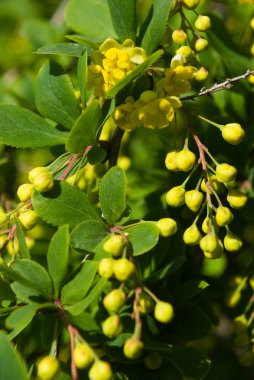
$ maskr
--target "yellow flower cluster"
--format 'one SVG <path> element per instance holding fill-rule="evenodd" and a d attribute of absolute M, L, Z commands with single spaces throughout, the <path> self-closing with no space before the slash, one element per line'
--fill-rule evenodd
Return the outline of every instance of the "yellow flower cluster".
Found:
<path fill-rule="evenodd" d="M 141 95 L 139 99 L 135 102 L 133 98 L 131 97 L 126 98 L 125 103 L 117 107 L 114 112 L 113 117 L 116 124 L 121 128 L 127 130 L 131 130 L 138 126 L 142 126 L 153 129 L 165 127 L 174 119 L 175 109 L 180 107 L 182 105 L 178 97 L 170 96 L 165 97 L 163 91 L 144 91 Z"/>
<path fill-rule="evenodd" d="M 134 43 L 131 39 L 127 39 L 121 44 L 112 39 L 107 39 L 99 48 L 99 50 L 93 53 L 92 58 L 93 64 L 88 66 L 88 89 L 94 88 L 94 95 L 99 97 L 103 96 L 118 82 L 133 70 L 146 59 L 146 54 L 145 50 L 139 47 L 135 47 Z"/>

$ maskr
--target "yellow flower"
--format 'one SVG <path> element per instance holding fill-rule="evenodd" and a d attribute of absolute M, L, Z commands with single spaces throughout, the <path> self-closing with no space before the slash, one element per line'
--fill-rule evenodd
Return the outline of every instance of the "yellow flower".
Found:
<path fill-rule="evenodd" d="M 112 39 L 107 39 L 99 48 L 99 50 L 94 52 L 92 56 L 92 64 L 88 66 L 88 81 L 87 88 L 94 88 L 94 96 L 103 96 L 117 83 L 133 70 L 147 58 L 144 49 L 134 46 L 134 41 L 127 39 L 121 44 Z"/>
<path fill-rule="evenodd" d="M 122 129 L 126 130 L 130 130 L 134 129 L 137 125 L 133 120 L 132 115 L 135 109 L 134 99 L 132 97 L 128 97 L 125 99 L 125 103 L 120 105 L 115 108 L 113 115 L 113 119 L 116 124 Z"/>

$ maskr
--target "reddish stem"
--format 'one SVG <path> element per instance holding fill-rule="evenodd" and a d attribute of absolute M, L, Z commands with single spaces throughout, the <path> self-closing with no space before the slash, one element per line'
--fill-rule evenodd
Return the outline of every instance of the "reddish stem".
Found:
<path fill-rule="evenodd" d="M 135 298 L 133 303 L 134 307 L 133 317 L 135 320 L 135 325 L 134 336 L 138 339 L 140 340 L 141 339 L 142 329 L 142 321 L 140 317 L 139 304 L 139 297 L 142 292 L 142 288 L 140 287 L 139 287 L 135 289 Z"/>
<path fill-rule="evenodd" d="M 79 155 L 80 154 L 74 154 L 70 162 L 67 167 L 62 174 L 59 179 L 61 181 L 65 181 L 65 180 L 67 176 L 71 170 L 73 166 Z"/>
<path fill-rule="evenodd" d="M 78 331 L 70 324 L 68 324 L 67 329 L 69 333 L 70 337 L 70 341 L 71 357 L 71 370 L 72 380 L 78 380 L 78 373 L 74 360 L 75 341 L 75 335 L 79 335 Z"/>

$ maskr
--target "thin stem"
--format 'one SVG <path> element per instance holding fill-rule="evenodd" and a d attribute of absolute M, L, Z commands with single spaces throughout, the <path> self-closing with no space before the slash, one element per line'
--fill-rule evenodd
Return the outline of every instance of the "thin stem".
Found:
<path fill-rule="evenodd" d="M 78 380 L 78 373 L 74 360 L 75 341 L 75 337 L 77 333 L 77 331 L 70 323 L 67 327 L 68 333 L 69 331 L 70 339 L 71 359 L 71 370 L 72 380 Z"/>
<path fill-rule="evenodd" d="M 209 95 L 217 91 L 226 90 L 231 89 L 233 86 L 232 82 L 233 83 L 240 80 L 244 79 L 251 75 L 254 75 L 254 71 L 248 70 L 243 74 L 233 78 L 229 78 L 224 81 L 225 82 L 220 83 L 216 83 L 211 87 L 207 89 L 206 88 L 202 88 L 198 93 L 191 95 L 180 97 L 181 102 L 182 101 L 193 100 L 201 96 L 208 95 Z"/>
<path fill-rule="evenodd" d="M 116 166 L 120 149 L 122 137 L 123 137 L 125 131 L 117 127 L 113 136 L 110 142 L 109 143 L 109 148 L 108 152 L 109 160 L 109 166 L 108 164 L 109 169 L 114 166 Z"/>
<path fill-rule="evenodd" d="M 79 155 L 78 153 L 76 154 L 74 154 L 70 162 L 67 167 L 59 178 L 60 181 L 65 181 L 66 178 L 71 170 Z"/>
<path fill-rule="evenodd" d="M 144 286 L 144 290 L 156 303 L 160 301 L 160 300 L 152 291 L 151 292 L 149 288 L 145 287 Z"/>

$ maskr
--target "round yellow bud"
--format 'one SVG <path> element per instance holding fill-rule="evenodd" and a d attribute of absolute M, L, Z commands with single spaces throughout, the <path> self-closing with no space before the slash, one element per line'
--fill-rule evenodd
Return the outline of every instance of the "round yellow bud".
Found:
<path fill-rule="evenodd" d="M 238 236 L 234 234 L 230 231 L 229 230 L 224 239 L 224 246 L 227 251 L 231 252 L 235 252 L 241 249 L 242 245 L 242 241 Z"/>
<path fill-rule="evenodd" d="M 124 241 L 122 236 L 120 235 L 116 235 L 114 234 L 109 237 L 103 245 L 103 250 L 106 252 L 111 254 L 116 257 L 121 256 L 123 252 L 124 245 Z"/>
<path fill-rule="evenodd" d="M 207 217 L 203 220 L 202 227 L 202 231 L 207 234 L 209 229 L 209 219 L 210 221 L 209 217 Z"/>
<path fill-rule="evenodd" d="M 223 139 L 229 143 L 233 145 L 235 145 L 239 144 L 243 140 L 245 133 L 240 124 L 236 123 L 231 123 L 224 125 L 221 130 Z"/>
<path fill-rule="evenodd" d="M 14 239 L 10 240 L 7 245 L 6 248 L 9 255 L 17 255 L 19 252 L 19 241 L 17 237 L 15 235 Z"/>
<path fill-rule="evenodd" d="M 102 323 L 102 330 L 104 335 L 110 338 L 116 337 L 122 332 L 123 328 L 121 321 L 121 320 L 118 315 L 113 315 L 109 317 Z"/>
<path fill-rule="evenodd" d="M 111 380 L 113 375 L 110 365 L 108 362 L 100 360 L 97 360 L 92 366 L 90 370 L 89 371 L 88 376 L 89 380 Z"/>
<path fill-rule="evenodd" d="M 216 249 L 218 245 L 218 240 L 216 236 L 212 234 L 207 234 L 207 235 L 203 237 L 200 241 L 200 248 L 204 251 L 209 253 L 213 253 Z"/>
<path fill-rule="evenodd" d="M 178 228 L 177 224 L 175 220 L 171 218 L 162 218 L 156 222 L 156 224 L 159 230 L 159 234 L 164 237 L 168 237 L 173 235 L 177 232 Z"/>
<path fill-rule="evenodd" d="M 37 223 L 39 217 L 35 210 L 24 210 L 19 216 L 19 220 L 21 224 L 25 230 L 29 230 L 33 228 Z"/>
<path fill-rule="evenodd" d="M 178 30 L 173 31 L 172 35 L 172 39 L 174 43 L 181 44 L 182 44 L 186 41 L 187 37 L 187 34 L 183 31 L 185 30 L 180 29 L 176 29 Z"/>
<path fill-rule="evenodd" d="M 42 380 L 50 380 L 54 378 L 58 372 L 59 370 L 59 364 L 58 360 L 50 356 L 44 356 L 39 362 L 37 366 L 37 373 L 38 377 Z"/>
<path fill-rule="evenodd" d="M 74 352 L 74 357 L 73 355 L 74 361 L 74 362 L 77 368 L 82 369 L 90 367 L 94 359 L 93 353 L 89 346 L 85 344 L 79 344 L 79 345 L 75 347 Z"/>
<path fill-rule="evenodd" d="M 32 194 L 33 188 L 33 184 L 23 184 L 18 188 L 17 193 L 17 195 L 20 201 L 23 202 L 24 202 L 30 199 Z"/>
<path fill-rule="evenodd" d="M 216 176 L 214 175 L 210 175 L 212 176 L 208 176 L 208 180 L 209 184 L 216 192 L 217 193 L 221 193 L 223 189 L 223 185 L 219 182 L 218 181 Z M 201 183 L 201 187 L 202 191 L 206 192 L 207 191 L 206 184 L 205 180 L 203 179 Z"/>
<path fill-rule="evenodd" d="M 202 195 L 204 194 L 197 190 L 190 190 L 185 193 L 185 202 L 188 208 L 194 212 L 197 212 L 199 209 L 203 201 L 204 196 Z"/>
<path fill-rule="evenodd" d="M 185 244 L 193 246 L 199 244 L 200 240 L 201 240 L 202 236 L 196 224 L 192 224 L 191 226 L 184 231 L 183 238 Z"/>
<path fill-rule="evenodd" d="M 119 312 L 119 311 L 125 303 L 126 297 L 125 293 L 122 290 L 118 289 L 114 289 L 104 297 L 103 302 L 104 307 L 110 312 Z"/>
<path fill-rule="evenodd" d="M 138 339 L 134 337 L 130 337 L 125 341 L 123 349 L 124 353 L 124 354 L 127 358 L 137 360 L 142 354 L 144 346 L 142 342 Z"/>
<path fill-rule="evenodd" d="M 218 226 L 223 227 L 231 223 L 233 219 L 233 215 L 230 210 L 230 209 L 226 207 L 221 206 L 217 208 L 216 214 L 215 218 L 218 225 Z"/>
<path fill-rule="evenodd" d="M 172 188 L 167 192 L 166 197 L 166 201 L 169 206 L 174 207 L 178 207 L 184 204 L 185 202 L 185 189 L 181 186 L 177 186 Z"/>
<path fill-rule="evenodd" d="M 185 6 L 190 9 L 193 9 L 198 6 L 198 5 L 200 1 L 201 0 L 183 0 L 183 2 L 184 6 Z"/>
<path fill-rule="evenodd" d="M 151 370 L 155 370 L 161 367 L 163 360 L 162 355 L 156 352 L 150 352 L 144 359 L 144 363 L 148 369 L 149 368 Z"/>
<path fill-rule="evenodd" d="M 54 182 L 52 174 L 48 171 L 46 172 L 41 174 L 35 177 L 35 178 L 33 181 L 33 185 L 36 190 L 40 192 L 46 192 L 52 189 L 54 185 Z"/>
<path fill-rule="evenodd" d="M 254 16 L 250 21 L 250 26 L 254 31 Z"/>
<path fill-rule="evenodd" d="M 31 183 L 33 183 L 35 178 L 42 174 L 48 173 L 50 171 L 45 167 L 35 167 L 37 168 L 33 168 L 28 174 L 28 178 Z"/>
<path fill-rule="evenodd" d="M 208 46 L 208 41 L 206 39 L 202 38 L 198 38 L 195 43 L 195 47 L 196 51 L 200 52 L 205 50 Z"/>
<path fill-rule="evenodd" d="M 168 153 L 165 159 L 165 165 L 168 170 L 175 171 L 175 172 L 179 171 L 178 167 L 177 166 L 176 159 L 178 152 L 174 150 Z"/>
<path fill-rule="evenodd" d="M 153 311 L 154 307 L 154 302 L 151 297 L 147 294 L 145 293 L 143 293 L 139 295 L 138 309 L 141 314 L 143 315 L 148 314 Z M 134 304 L 134 311 L 136 310 L 136 306 Z"/>
<path fill-rule="evenodd" d="M 122 258 L 114 261 L 114 274 L 117 280 L 123 282 L 129 279 L 135 272 L 135 267 L 133 263 L 129 260 L 126 258 Z"/>
<path fill-rule="evenodd" d="M 211 26 L 211 21 L 209 17 L 207 17 L 209 16 L 199 15 L 194 24 L 196 29 L 200 31 L 204 31 L 210 28 Z"/>
<path fill-rule="evenodd" d="M 218 243 L 216 248 L 213 252 L 209 252 L 205 251 L 203 252 L 205 257 L 207 257 L 209 259 L 216 259 L 221 257 L 224 251 L 223 247 L 223 243 L 218 238 Z"/>
<path fill-rule="evenodd" d="M 174 311 L 173 307 L 170 303 L 162 301 L 158 301 L 155 306 L 154 312 L 154 316 L 156 320 L 162 323 L 168 323 L 173 319 L 174 315 Z"/>
<path fill-rule="evenodd" d="M 251 55 L 253 55 L 254 57 L 254 42 L 251 46 L 250 51 Z"/>
<path fill-rule="evenodd" d="M 104 278 L 108 279 L 112 277 L 114 273 L 114 260 L 111 258 L 104 258 L 100 260 L 98 268 L 98 272 L 101 277 Z"/>
<path fill-rule="evenodd" d="M 130 168 L 131 164 L 131 161 L 129 157 L 125 156 L 121 156 L 118 158 L 117 165 L 117 166 L 125 171 L 126 171 Z"/>
<path fill-rule="evenodd" d="M 176 50 L 176 54 L 182 54 L 182 55 L 187 57 L 188 56 L 192 54 L 192 50 L 189 46 L 185 45 L 186 46 L 182 46 Z"/>
<path fill-rule="evenodd" d="M 230 165 L 226 163 L 221 163 L 223 164 L 218 164 L 216 167 L 216 177 L 218 181 L 223 183 L 223 182 L 227 183 L 232 181 L 235 180 L 237 173 L 237 171 L 235 167 Z"/>
<path fill-rule="evenodd" d="M 233 190 L 230 190 L 227 196 L 227 200 L 232 208 L 239 209 L 245 206 L 246 203 L 248 198 L 247 199 L 247 195 L 240 191 L 236 189 L 231 189 Z"/>
<path fill-rule="evenodd" d="M 195 79 L 198 81 L 203 81 L 207 79 L 209 73 L 206 68 L 202 67 L 196 72 L 195 77 Z"/>
<path fill-rule="evenodd" d="M 176 163 L 179 170 L 182 171 L 186 172 L 190 171 L 193 167 L 196 161 L 196 157 L 195 154 L 188 149 L 183 149 L 183 150 L 178 152 L 176 159 Z"/>

